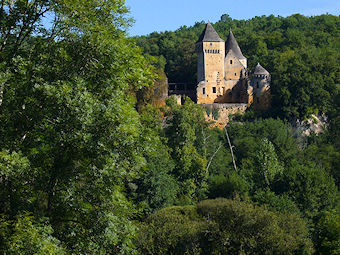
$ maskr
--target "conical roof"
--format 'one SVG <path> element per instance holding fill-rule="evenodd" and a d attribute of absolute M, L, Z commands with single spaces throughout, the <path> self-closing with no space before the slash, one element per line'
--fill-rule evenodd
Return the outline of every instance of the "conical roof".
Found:
<path fill-rule="evenodd" d="M 258 75 L 269 75 L 269 72 L 258 63 L 255 68 L 253 74 Z"/>
<path fill-rule="evenodd" d="M 223 42 L 223 41 L 213 27 L 210 23 L 209 21 L 204 30 L 200 36 L 197 42 Z"/>
<path fill-rule="evenodd" d="M 242 53 L 240 48 L 233 34 L 231 28 L 229 34 L 226 44 L 226 50 L 227 54 L 230 50 L 232 50 L 235 56 L 239 59 L 245 59 L 245 58 Z"/>

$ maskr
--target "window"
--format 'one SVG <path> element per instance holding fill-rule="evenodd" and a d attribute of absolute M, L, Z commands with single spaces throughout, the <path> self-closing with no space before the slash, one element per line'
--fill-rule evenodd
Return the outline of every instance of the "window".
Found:
<path fill-rule="evenodd" d="M 257 97 L 257 103 L 260 103 L 259 97 Z"/>
<path fill-rule="evenodd" d="M 210 46 L 212 46 L 212 43 L 210 43 Z"/>
<path fill-rule="evenodd" d="M 225 87 L 221 88 L 223 89 L 223 94 L 225 94 Z"/>
<path fill-rule="evenodd" d="M 205 88 L 203 88 L 203 94 L 205 94 Z"/>
<path fill-rule="evenodd" d="M 259 88 L 259 82 L 257 82 L 257 88 Z"/>
<path fill-rule="evenodd" d="M 237 76 L 237 73 L 235 73 L 235 76 Z"/>
<path fill-rule="evenodd" d="M 216 87 L 214 87 L 212 89 L 214 94 L 215 92 L 216 94 Z"/>
<path fill-rule="evenodd" d="M 230 64 L 234 63 L 232 62 L 234 61 L 230 60 Z"/>

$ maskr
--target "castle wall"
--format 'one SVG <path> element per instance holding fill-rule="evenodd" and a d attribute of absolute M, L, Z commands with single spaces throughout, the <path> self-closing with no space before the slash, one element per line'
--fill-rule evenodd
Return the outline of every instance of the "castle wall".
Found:
<path fill-rule="evenodd" d="M 253 78 L 250 83 L 247 72 L 247 60 L 243 55 L 231 31 L 230 31 L 226 46 L 209 22 L 196 45 L 196 51 L 198 56 L 197 79 L 198 83 L 196 91 L 196 102 L 199 104 L 230 104 L 234 103 L 239 104 L 245 104 L 249 106 L 253 103 L 255 108 L 262 109 L 266 109 L 270 107 L 270 74 L 259 64 L 256 66 Z M 227 47 L 228 51 L 226 55 L 225 52 Z"/>
<path fill-rule="evenodd" d="M 225 72 L 225 78 L 227 81 L 230 80 L 240 80 L 242 76 L 242 70 L 244 73 L 245 68 L 244 66 L 237 57 L 235 57 L 231 50 L 225 58 L 224 64 Z"/>
<path fill-rule="evenodd" d="M 201 50 L 198 54 L 197 72 L 197 82 L 199 82 L 203 80 L 205 80 L 205 76 L 204 65 L 205 65 L 204 58 L 204 54 Z"/>
<path fill-rule="evenodd" d="M 216 104 L 204 104 L 203 106 L 208 109 L 206 112 L 205 117 L 206 121 L 212 122 L 212 126 L 214 126 L 222 129 L 223 128 L 227 125 L 230 120 L 230 116 L 237 114 L 244 114 L 248 106 L 247 104 L 220 104 L 214 103 Z M 218 111 L 218 117 L 216 120 L 214 117 L 213 111 Z"/>

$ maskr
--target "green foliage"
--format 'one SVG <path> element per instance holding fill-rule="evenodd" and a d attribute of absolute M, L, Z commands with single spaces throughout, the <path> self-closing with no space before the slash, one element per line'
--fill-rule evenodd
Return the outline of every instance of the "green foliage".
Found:
<path fill-rule="evenodd" d="M 312 253 L 312 244 L 308 237 L 308 232 L 305 221 L 295 214 L 283 214 L 270 212 L 261 207 L 255 207 L 250 204 L 241 202 L 237 200 L 216 199 L 203 201 L 197 205 L 198 212 L 208 220 L 216 223 L 217 227 L 213 236 L 218 238 L 213 239 L 211 244 L 213 254 L 229 253 L 234 254 L 310 254 Z"/>
<path fill-rule="evenodd" d="M 182 107 L 171 96 L 163 108 L 155 107 L 166 90 L 166 77 L 162 68 L 172 81 L 195 82 L 195 57 L 193 44 L 205 24 L 197 23 L 191 28 L 183 27 L 176 32 L 154 33 L 148 37 L 126 38 L 125 29 L 129 22 L 125 15 L 127 11 L 123 1 L 76 0 L 38 1 L 3 1 L 0 24 L 0 212 L 0 252 L 6 254 L 135 254 L 139 251 L 146 254 L 310 254 L 312 249 L 308 235 L 312 236 L 318 253 L 338 254 L 338 215 L 339 191 L 339 121 L 338 114 L 339 90 L 335 87 L 339 83 L 338 52 L 338 17 L 327 15 L 307 18 L 300 15 L 288 17 L 257 17 L 249 21 L 234 21 L 226 14 L 214 25 L 225 39 L 228 28 L 232 27 L 246 56 L 251 56 L 250 67 L 259 61 L 270 68 L 273 78 L 272 89 L 277 106 L 272 112 L 281 117 L 301 117 L 317 111 L 328 111 L 331 121 L 325 134 L 306 139 L 305 148 L 298 143 L 287 123 L 275 119 L 253 120 L 273 113 L 248 112 L 241 123 L 231 123 L 228 127 L 239 171 L 234 171 L 228 144 L 223 131 L 209 128 L 204 118 L 204 109 L 185 98 Z M 207 197 L 237 197 L 247 201 L 219 200 L 204 201 L 195 206 L 173 207 L 173 205 L 195 204 Z M 41 19 L 45 14 L 54 17 L 50 29 L 43 28 Z M 217 120 L 218 109 L 210 112 Z M 309 230 L 300 216 L 309 222 Z M 145 52 L 135 45 L 143 44 Z"/>
<path fill-rule="evenodd" d="M 339 254 L 340 250 L 340 215 L 338 209 L 335 209 L 330 211 L 326 211 L 323 216 L 320 220 L 318 224 L 318 236 L 319 254 L 328 254 L 332 255 Z"/>
<path fill-rule="evenodd" d="M 262 207 L 256 207 L 250 204 L 241 202 L 237 200 L 215 199 L 217 200 L 206 200 L 201 202 L 195 207 L 174 207 L 163 209 L 148 217 L 148 218 L 141 228 L 138 249 L 144 254 L 255 254 L 312 254 L 312 244 L 308 236 L 308 231 L 305 222 L 298 216 L 294 214 L 269 212 Z"/>
<path fill-rule="evenodd" d="M 35 223 L 33 217 L 27 214 L 18 215 L 14 221 L 9 220 L 5 217 L 0 217 L 0 250 L 3 254 L 7 254 L 11 255 L 20 254 L 26 255 L 32 254 L 43 255 L 47 254 L 52 255 L 58 255 L 67 254 L 64 248 L 60 246 L 60 242 L 55 238 L 51 235 L 53 231 L 51 227 L 45 222 L 39 224 Z"/>
<path fill-rule="evenodd" d="M 143 132 L 149 140 L 144 144 L 148 145 L 148 150 L 145 150 L 144 156 L 146 161 L 143 172 L 140 177 L 136 180 L 135 184 L 137 185 L 136 194 L 136 198 L 138 202 L 145 203 L 146 209 L 151 210 L 159 209 L 167 206 L 174 205 L 178 190 L 178 184 L 174 176 L 170 174 L 173 170 L 175 166 L 174 162 L 171 158 L 168 147 L 163 143 L 160 137 L 160 134 L 162 130 L 160 112 L 154 107 L 150 105 L 144 108 L 141 117 L 144 128 Z"/>
<path fill-rule="evenodd" d="M 226 176 L 221 174 L 219 175 L 214 175 L 210 177 L 209 182 L 209 198 L 219 198 L 217 197 L 231 198 L 235 196 L 235 195 L 239 195 L 243 197 L 246 196 L 249 190 L 249 185 L 246 180 L 233 171 L 234 172 L 232 172 Z"/>
<path fill-rule="evenodd" d="M 326 210 L 330 208 L 334 208 L 339 202 L 339 193 L 337 188 L 334 183 L 334 179 L 327 174 L 324 170 L 307 163 L 305 164 L 295 164 L 289 168 L 285 169 L 282 180 L 275 188 L 278 191 L 285 190 L 298 206 L 300 210 L 304 213 L 306 217 L 317 219 L 323 211 L 321 210 Z"/>
<path fill-rule="evenodd" d="M 257 185 L 265 185 L 269 186 L 273 183 L 275 179 L 279 178 L 281 176 L 283 172 L 283 168 L 280 164 L 278 160 L 277 156 L 275 152 L 275 149 L 272 143 L 266 139 L 263 139 L 261 143 L 260 144 L 258 151 L 255 158 L 255 163 L 257 167 L 256 171 L 257 179 L 255 176 Z"/>
<path fill-rule="evenodd" d="M 35 173 L 30 168 L 30 164 L 29 160 L 20 153 L 13 152 L 11 153 L 6 150 L 4 151 L 0 151 L 0 180 L 1 178 L 0 187 L 0 206 L 2 209 L 2 213 L 5 212 L 15 214 L 18 210 L 27 209 L 31 207 L 34 201 L 28 201 L 25 199 L 33 197 L 32 191 L 33 192 L 31 185 L 34 180 Z M 26 182 L 22 182 L 23 179 Z"/>
<path fill-rule="evenodd" d="M 1 174 L 1 212 L 12 218 L 24 211 L 30 211 L 36 219 L 47 218 L 53 230 L 53 235 L 62 243 L 66 250 L 76 254 L 133 254 L 136 225 L 132 218 L 138 213 L 136 207 L 131 200 L 132 194 L 127 185 L 140 177 L 145 165 L 145 151 L 150 151 L 147 134 L 144 136 L 139 114 L 135 109 L 135 99 L 129 92 L 153 84 L 153 70 L 134 43 L 125 37 L 124 29 L 128 22 L 124 15 L 127 10 L 123 1 L 21 1 L 4 1 L 5 18 L 1 20 L 0 56 L 1 90 L 0 120 Z M 49 10 L 54 18 L 51 29 L 39 31 L 40 20 L 45 10 Z"/>
<path fill-rule="evenodd" d="M 337 87 L 340 81 L 340 74 L 339 62 L 340 56 L 338 51 L 340 39 L 339 26 L 340 20 L 339 16 L 324 15 L 308 17 L 298 14 L 286 17 L 260 16 L 247 20 L 234 20 L 224 13 L 219 21 L 212 25 L 225 41 L 231 27 L 244 55 L 248 58 L 248 65 L 251 71 L 259 61 L 271 73 L 272 79 L 271 92 L 273 96 L 273 103 L 275 108 L 272 112 L 273 115 L 288 118 L 304 117 L 314 112 L 320 111 L 333 112 L 336 104 L 333 99 L 340 96 Z M 197 59 L 194 45 L 205 27 L 205 22 L 196 22 L 195 26 L 188 27 L 184 26 L 173 32 L 150 33 L 150 35 L 137 38 L 138 45 L 144 48 L 146 53 L 155 56 L 161 56 L 166 59 L 165 72 L 171 82 L 179 82 L 196 83 L 196 67 Z"/>
<path fill-rule="evenodd" d="M 211 108 L 207 107 L 205 107 L 205 109 L 207 116 L 211 116 L 210 115 L 212 111 Z"/>
<path fill-rule="evenodd" d="M 148 217 L 145 223 L 140 228 L 138 239 L 138 245 L 139 251 L 143 254 L 200 254 L 201 249 L 200 246 L 200 239 L 204 232 L 207 228 L 207 224 L 198 215 L 194 206 L 185 206 L 183 207 L 171 207 L 163 209 Z"/>
<path fill-rule="evenodd" d="M 219 116 L 219 110 L 215 108 L 213 108 L 212 111 L 213 118 L 216 120 L 218 120 Z"/>
<path fill-rule="evenodd" d="M 167 108 L 166 116 L 168 116 L 167 122 L 167 126 L 165 129 L 166 136 L 168 139 L 168 145 L 172 150 L 171 156 L 175 160 L 176 164 L 173 172 L 180 184 L 180 192 L 182 196 L 181 200 L 185 203 L 190 203 L 191 200 L 197 198 L 205 190 L 207 176 L 206 169 L 206 164 L 207 164 L 205 156 L 199 153 L 195 146 L 200 141 L 197 141 L 202 130 L 206 125 L 202 107 L 193 103 L 189 98 L 186 98 L 183 106 L 177 105 L 175 99 L 170 97 L 167 101 Z"/>
<path fill-rule="evenodd" d="M 299 214 L 299 210 L 297 206 L 293 201 L 287 194 L 277 195 L 273 192 L 268 189 L 264 189 L 266 190 L 260 190 L 256 191 L 253 197 L 253 199 L 257 204 L 261 205 L 265 205 L 269 210 L 273 211 L 282 212 L 286 212 Z"/>

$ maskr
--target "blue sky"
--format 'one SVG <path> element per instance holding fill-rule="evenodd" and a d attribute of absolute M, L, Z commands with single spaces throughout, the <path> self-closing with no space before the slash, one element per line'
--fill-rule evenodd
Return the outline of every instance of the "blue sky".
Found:
<path fill-rule="evenodd" d="M 175 30 L 183 25 L 191 26 L 197 21 L 208 21 L 215 22 L 219 20 L 222 14 L 228 14 L 234 19 L 248 19 L 257 16 L 275 14 L 273 15 L 288 16 L 297 13 L 303 14 L 308 16 L 328 13 L 335 15 L 340 15 L 340 0 L 245 0 L 241 1 L 229 0 L 126 0 L 126 4 L 130 9 L 130 16 L 134 18 L 135 22 L 129 30 L 130 36 L 139 35 L 145 35 L 155 31 Z"/>

